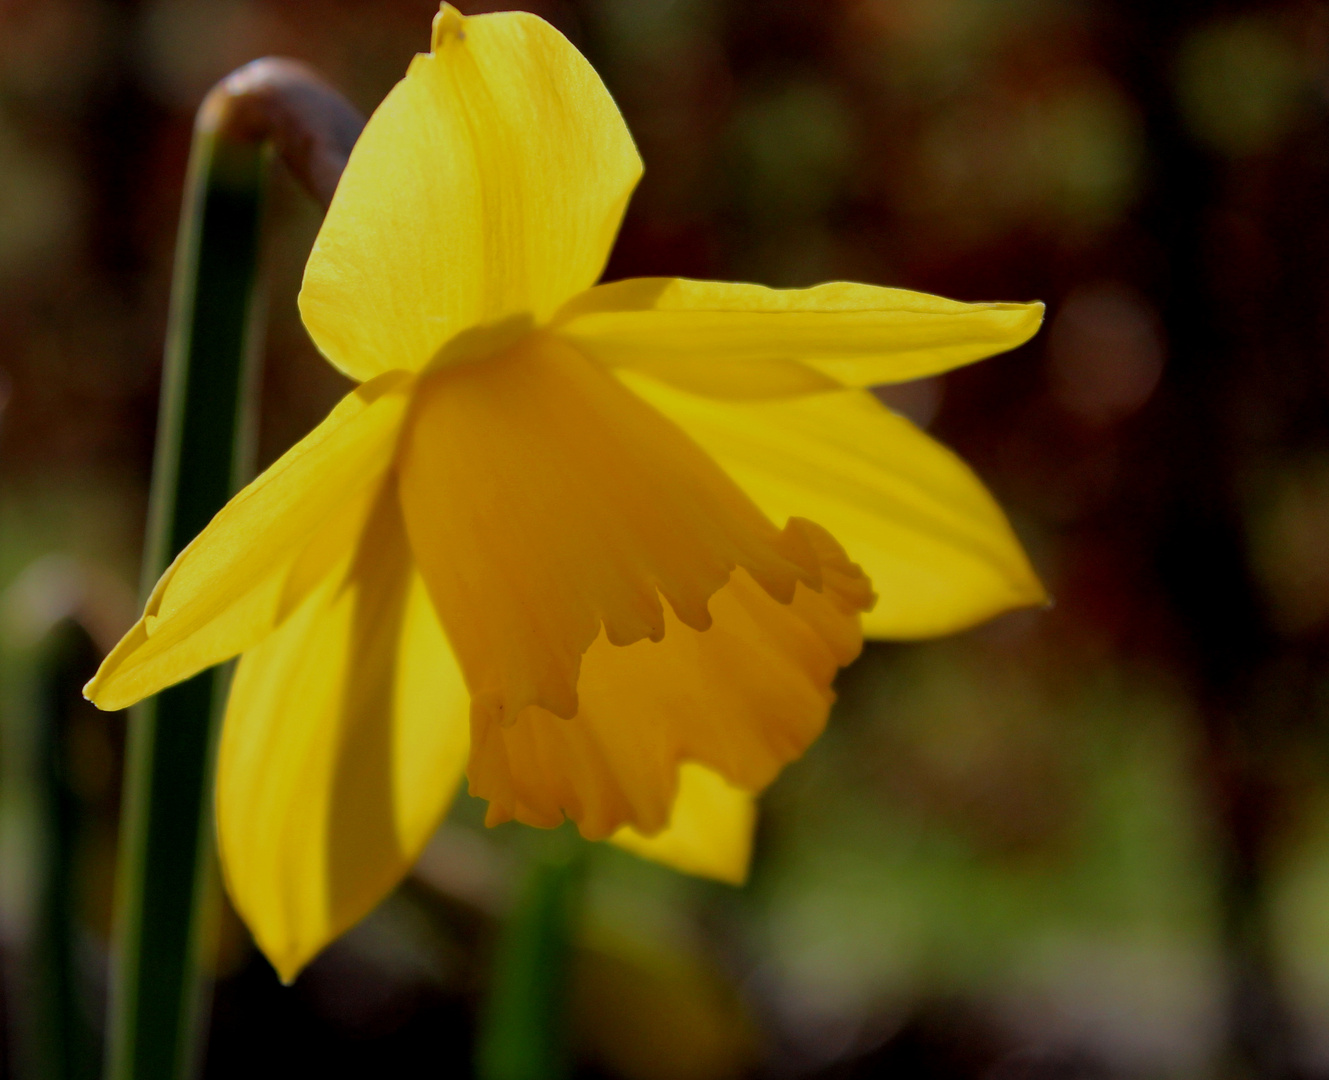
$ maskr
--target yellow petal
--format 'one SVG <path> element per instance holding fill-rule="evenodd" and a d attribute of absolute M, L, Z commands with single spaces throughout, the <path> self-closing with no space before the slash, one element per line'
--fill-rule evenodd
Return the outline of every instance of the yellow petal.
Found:
<path fill-rule="evenodd" d="M 406 76 L 378 107 L 354 148 L 308 262 L 299 304 L 306 325 L 322 352 L 346 374 L 361 380 L 391 369 L 420 370 L 456 333 L 501 321 L 542 323 L 565 301 L 598 279 L 642 164 L 616 106 L 596 73 L 561 34 L 533 14 L 508 12 L 464 18 L 446 5 L 436 21 L 434 53 L 415 57 Z"/>
<path fill-rule="evenodd" d="M 240 659 L 231 691 L 220 746 L 217 798 L 220 851 L 229 893 L 256 941 L 287 982 L 327 943 L 367 913 L 408 872 L 455 793 L 466 754 L 468 698 L 458 670 L 409 555 L 392 484 L 386 486 L 352 559 L 324 580 L 282 626 Z"/>
<path fill-rule="evenodd" d="M 663 595 L 681 622 L 701 630 L 710 624 L 706 600 L 742 565 L 775 597 L 788 601 L 798 580 L 819 589 L 822 569 L 812 527 L 795 521 L 779 532 L 696 445 L 599 366 L 560 342 L 536 333 L 498 357 L 432 373 L 421 381 L 402 444 L 400 470 L 404 514 L 411 545 L 467 679 L 477 716 L 510 724 L 527 705 L 538 704 L 563 717 L 576 714 L 579 659 L 603 627 L 609 643 L 623 645 L 664 634 Z"/>
<path fill-rule="evenodd" d="M 942 372 L 1014 348 L 1029 339 L 1041 325 L 1042 303 L 963 303 L 917 292 L 838 281 L 800 290 L 774 290 L 757 285 L 661 278 L 627 280 L 599 286 L 571 300 L 552 322 L 550 328 L 602 363 L 632 368 L 696 393 L 734 399 L 786 396 L 842 386 L 857 387 L 904 381 Z"/>
<path fill-rule="evenodd" d="M 858 612 L 872 599 L 863 578 L 824 533 L 817 533 L 825 560 L 823 590 L 815 593 L 800 582 L 791 604 L 779 604 L 742 569 L 711 600 L 713 623 L 706 631 L 693 630 L 666 612 L 667 629 L 660 642 L 644 640 L 622 648 L 599 636 L 584 658 L 580 684 L 581 710 L 567 720 L 535 706 L 526 709 L 509 726 L 472 719 L 472 750 L 467 772 L 472 794 L 491 800 L 487 820 L 492 824 L 513 818 L 537 826 L 556 826 L 567 815 L 589 839 L 604 839 L 627 825 L 648 836 L 666 827 L 677 789 L 679 764 L 691 760 L 711 768 L 735 787 L 758 792 L 821 733 L 833 696 L 830 687 L 838 667 L 852 661 L 861 647 Z"/>
<path fill-rule="evenodd" d="M 779 400 L 725 402 L 686 393 L 635 373 L 622 372 L 623 381 L 681 427 L 719 463 L 771 518 L 804 514 L 829 530 L 870 578 L 880 600 L 862 622 L 869 637 L 916 638 L 942 634 L 965 628 L 1010 608 L 1045 602 L 1045 593 L 1002 512 L 972 471 L 953 453 L 886 408 L 866 391 L 847 390 Z"/>
<path fill-rule="evenodd" d="M 243 651 L 270 631 L 335 560 L 345 554 L 361 526 L 373 492 L 391 463 L 407 398 L 409 379 L 389 374 L 350 393 L 319 426 L 230 501 L 174 561 L 157 584 L 141 618 L 104 661 L 84 693 L 102 709 L 120 709 Z"/>
<path fill-rule="evenodd" d="M 695 762 L 684 762 L 679 769 L 678 791 L 667 828 L 652 836 L 647 836 L 629 827 L 620 828 L 611 838 L 611 842 L 635 854 L 684 872 L 739 885 L 746 880 L 756 819 L 756 803 L 753 795 L 731 785 L 719 774 Z"/>

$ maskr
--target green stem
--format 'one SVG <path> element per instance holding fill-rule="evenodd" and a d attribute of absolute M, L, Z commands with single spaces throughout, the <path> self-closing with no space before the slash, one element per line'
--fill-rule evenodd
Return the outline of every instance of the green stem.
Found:
<path fill-rule="evenodd" d="M 177 1080 L 195 1072 L 199 1059 L 203 988 L 200 960 L 213 884 L 211 777 L 215 733 L 226 684 L 225 672 L 214 669 L 173 687 L 136 707 L 130 714 L 121 846 L 117 872 L 113 970 L 108 1027 L 107 1080 Z M 270 151 L 264 144 L 227 138 L 219 130 L 219 112 L 204 106 L 195 132 L 174 273 L 144 575 L 147 588 L 228 499 L 248 472 L 253 410 L 251 390 L 260 299 L 257 269 L 260 226 Z"/>
<path fill-rule="evenodd" d="M 250 473 L 255 411 L 252 397 L 262 302 L 257 270 L 261 219 L 270 160 L 276 152 L 300 185 L 326 208 L 364 122 L 356 110 L 309 68 L 295 61 L 267 57 L 244 66 L 220 82 L 204 101 L 196 120 L 174 273 L 144 575 L 146 592 L 180 550 L 203 529 Z M 170 688 L 131 711 L 116 902 L 106 1080 L 182 1080 L 198 1070 L 204 984 L 200 961 L 216 891 L 211 802 L 213 756 L 227 682 L 225 671 L 213 670 Z"/>
<path fill-rule="evenodd" d="M 491 972 L 489 995 L 481 1020 L 476 1057 L 479 1080 L 561 1080 L 568 1072 L 567 1022 L 568 971 L 583 871 L 578 847 L 573 851 L 561 850 L 535 862 L 517 902 L 501 928 Z"/>
<path fill-rule="evenodd" d="M 24 1000 L 31 1043 L 25 1062 L 34 1076 L 54 1080 L 85 1080 L 96 1072 L 97 1056 L 93 1029 L 83 1006 L 77 950 L 79 927 L 76 870 L 80 817 L 79 799 L 70 785 L 68 751 L 71 724 L 78 709 L 91 709 L 76 691 L 95 668 L 94 646 L 81 626 L 71 619 L 57 624 L 43 645 L 35 739 L 34 772 L 41 857 L 35 892 L 35 923 L 30 944 Z"/>

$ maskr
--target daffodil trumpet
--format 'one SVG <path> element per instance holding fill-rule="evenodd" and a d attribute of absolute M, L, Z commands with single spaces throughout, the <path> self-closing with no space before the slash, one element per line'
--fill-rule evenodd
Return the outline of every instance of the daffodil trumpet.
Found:
<path fill-rule="evenodd" d="M 869 636 L 904 638 L 946 633 L 1045 596 L 1002 512 L 964 463 L 874 398 L 869 386 L 938 374 L 1023 343 L 1041 323 L 1041 304 L 962 303 L 904 290 L 841 282 L 794 290 L 670 278 L 597 283 L 642 164 L 616 106 L 591 66 L 553 27 L 529 13 L 464 16 L 445 4 L 434 20 L 432 43 L 374 113 L 351 154 L 306 267 L 299 309 L 322 355 L 358 384 L 317 428 L 234 498 L 164 572 L 139 622 L 107 658 L 86 692 L 101 707 L 119 708 L 239 654 L 221 737 L 216 791 L 220 852 L 228 892 L 264 952 L 286 979 L 389 892 L 411 866 L 466 776 L 471 794 L 488 801 L 488 822 L 563 823 L 690 872 L 741 882 L 746 871 L 756 795 L 823 730 L 835 678 Z"/>
<path fill-rule="evenodd" d="M 291 61 L 268 60 L 245 66 L 209 93 L 196 122 L 173 279 L 145 567 L 149 589 L 169 563 L 224 505 L 250 470 L 256 317 L 260 310 L 259 239 L 268 167 L 274 148 L 300 182 L 325 205 L 362 123 L 350 106 L 307 69 Z M 203 671 L 138 704 L 130 715 L 116 896 L 106 1075 L 113 1080 L 174 1080 L 197 1071 L 202 955 L 215 881 L 210 800 L 216 724 L 227 682 L 220 671 Z"/>

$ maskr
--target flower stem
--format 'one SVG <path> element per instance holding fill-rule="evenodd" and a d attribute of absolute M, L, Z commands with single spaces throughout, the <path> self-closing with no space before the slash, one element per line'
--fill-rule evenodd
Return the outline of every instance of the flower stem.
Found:
<path fill-rule="evenodd" d="M 198 1056 L 202 993 L 200 962 L 209 898 L 214 891 L 211 853 L 210 782 L 216 716 L 223 697 L 225 676 L 213 669 L 142 703 L 130 713 L 121 845 L 116 885 L 115 962 L 110 999 L 107 1072 L 108 1080 L 171 1080 L 192 1074 Z M 144 574 L 149 589 L 171 560 L 223 505 L 249 469 L 255 343 L 261 299 L 257 269 L 263 198 L 270 152 L 264 144 L 226 138 L 205 107 L 196 126 L 174 272 Z"/>
<path fill-rule="evenodd" d="M 31 1074 L 56 1080 L 83 1080 L 97 1073 L 96 1039 L 82 1000 L 78 955 L 78 897 L 76 887 L 76 859 L 83 810 L 71 783 L 69 754 L 72 725 L 79 709 L 92 709 L 76 692 L 96 667 L 96 648 L 79 622 L 64 618 L 48 634 L 42 648 L 34 732 L 33 778 L 36 783 L 36 818 L 41 845 L 36 878 L 34 921 L 27 951 L 27 968 L 22 1001 L 28 1021 L 25 1032 L 31 1041 L 23 1062 Z"/>
<path fill-rule="evenodd" d="M 145 592 L 249 475 L 256 413 L 253 399 L 263 304 L 258 271 L 261 220 L 269 163 L 275 150 L 298 182 L 326 208 L 364 121 L 356 110 L 306 66 L 269 57 L 243 66 L 214 87 L 198 112 L 189 167 L 173 281 L 144 573 Z M 201 961 L 215 888 L 211 799 L 213 754 L 227 679 L 217 668 L 162 692 L 131 711 L 118 868 L 106 1080 L 179 1080 L 198 1071 L 204 998 Z"/>
<path fill-rule="evenodd" d="M 477 1050 L 477 1076 L 482 1080 L 558 1080 L 568 1074 L 566 1029 L 569 961 L 582 881 L 582 865 L 576 849 L 571 852 L 563 847 L 534 862 L 518 901 L 501 928 L 491 972 L 489 995 L 481 1021 Z"/>

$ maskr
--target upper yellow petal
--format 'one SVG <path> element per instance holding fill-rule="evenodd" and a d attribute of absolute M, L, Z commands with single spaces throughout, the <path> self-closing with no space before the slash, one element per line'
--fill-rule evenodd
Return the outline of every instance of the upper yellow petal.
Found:
<path fill-rule="evenodd" d="M 464 18 L 446 5 L 437 22 L 433 54 L 415 56 L 406 76 L 374 112 L 350 157 L 306 268 L 299 304 L 306 326 L 324 355 L 352 378 L 365 379 L 392 369 L 420 370 L 460 331 L 501 322 L 542 323 L 569 298 L 593 284 L 601 272 L 642 165 L 622 118 L 596 72 L 560 33 L 533 14 L 508 12 Z"/>
<path fill-rule="evenodd" d="M 455 793 L 467 750 L 468 695 L 406 547 L 393 485 L 386 484 L 360 541 L 280 627 L 242 657 L 234 678 L 221 738 L 217 793 L 220 852 L 229 894 L 263 951 L 287 982 L 327 943 L 368 912 L 397 883 L 415 861 Z"/>
<path fill-rule="evenodd" d="M 873 637 L 910 639 L 954 632 L 1011 608 L 1044 602 L 1047 597 L 1002 511 L 972 471 L 956 455 L 885 407 L 866 391 L 846 390 L 786 399 L 728 402 L 690 394 L 633 372 L 621 372 L 619 378 L 690 434 L 773 519 L 801 513 L 826 527 L 871 579 L 879 597 L 876 607 L 863 618 L 864 633 Z"/>
<path fill-rule="evenodd" d="M 753 794 L 729 784 L 718 772 L 690 760 L 679 768 L 678 788 L 667 828 L 649 837 L 626 825 L 614 833 L 610 842 L 635 854 L 685 872 L 740 886 L 746 879 L 751 856 L 753 834 L 756 822 L 756 800 Z"/>
<path fill-rule="evenodd" d="M 348 551 L 367 514 L 373 491 L 391 464 L 411 381 L 398 375 L 386 375 L 351 392 L 321 424 L 231 500 L 173 562 L 154 589 L 141 619 L 109 654 L 84 692 L 101 709 L 120 709 L 241 652 L 270 632 L 337 559 Z"/>
<path fill-rule="evenodd" d="M 602 285 L 572 299 L 556 316 L 550 328 L 602 363 L 632 368 L 696 393 L 735 399 L 785 396 L 844 386 L 863 387 L 932 375 L 1014 348 L 1029 339 L 1041 325 L 1042 303 L 963 303 L 917 292 L 838 281 L 806 289 L 774 290 L 757 285 L 661 278 L 628 280 Z"/>

